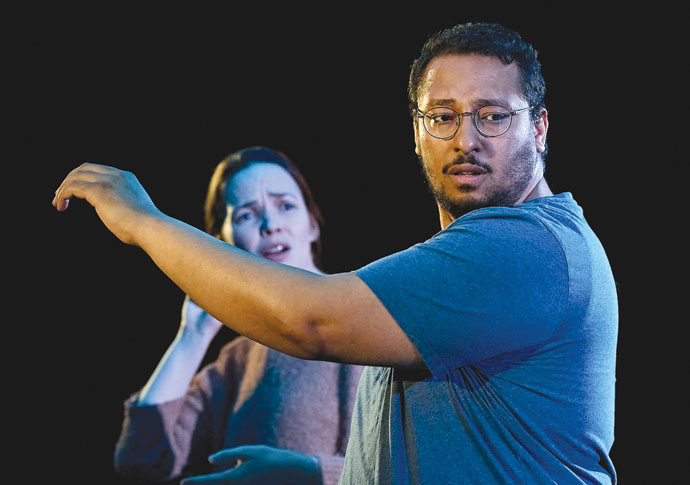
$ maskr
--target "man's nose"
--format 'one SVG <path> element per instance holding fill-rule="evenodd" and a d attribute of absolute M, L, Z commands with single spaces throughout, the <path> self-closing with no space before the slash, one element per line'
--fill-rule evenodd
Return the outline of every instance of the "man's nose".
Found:
<path fill-rule="evenodd" d="M 454 144 L 455 151 L 467 154 L 478 151 L 480 147 L 482 135 L 478 131 L 474 123 L 473 117 L 470 115 L 466 115 L 461 118 L 460 125 L 455 135 L 451 140 Z"/>

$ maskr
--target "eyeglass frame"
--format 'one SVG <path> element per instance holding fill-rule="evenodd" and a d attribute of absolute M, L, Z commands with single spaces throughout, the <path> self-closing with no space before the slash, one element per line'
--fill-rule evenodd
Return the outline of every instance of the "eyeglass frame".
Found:
<path fill-rule="evenodd" d="M 491 138 L 501 136 L 507 132 L 512 125 L 513 116 L 533 108 L 533 106 L 529 106 L 525 108 L 514 110 L 508 110 L 508 114 L 510 114 L 510 120 L 506 130 L 499 134 L 495 135 L 489 135 L 482 132 L 477 123 L 477 116 L 480 110 L 489 107 L 494 106 L 505 109 L 505 107 L 494 105 L 485 105 L 472 112 L 465 112 L 459 113 L 452 108 L 445 106 L 434 106 L 423 112 L 417 107 L 416 110 L 416 118 L 422 118 L 422 124 L 426 132 L 431 136 L 437 139 L 448 140 L 452 139 L 457 133 L 461 124 L 462 120 L 465 116 L 472 116 L 474 126 L 481 136 Z M 440 108 L 448 109 L 456 113 L 457 119 L 455 131 L 450 135 L 446 137 L 437 136 L 431 133 L 424 122 L 427 113 L 433 109 L 437 109 Z"/>

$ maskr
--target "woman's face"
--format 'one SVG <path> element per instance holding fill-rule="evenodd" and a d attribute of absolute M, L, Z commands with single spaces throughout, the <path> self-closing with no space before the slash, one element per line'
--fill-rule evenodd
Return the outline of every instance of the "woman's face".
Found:
<path fill-rule="evenodd" d="M 308 212 L 299 186 L 285 169 L 273 163 L 255 162 L 233 175 L 227 183 L 226 191 L 227 215 L 221 230 L 222 239 L 242 249 L 274 261 L 308 270 L 315 270 L 310 244 L 320 236 L 318 226 Z"/>

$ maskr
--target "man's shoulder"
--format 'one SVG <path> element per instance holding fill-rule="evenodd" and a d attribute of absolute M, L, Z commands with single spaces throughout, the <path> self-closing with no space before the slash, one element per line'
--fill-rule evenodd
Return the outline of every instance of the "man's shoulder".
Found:
<path fill-rule="evenodd" d="M 473 221 L 482 221 L 489 222 L 504 219 L 517 220 L 515 221 L 537 219 L 548 217 L 575 218 L 582 218 L 582 209 L 569 192 L 536 198 L 516 206 L 505 207 L 503 206 L 490 206 L 474 210 L 466 214 L 459 218 L 450 225 L 448 227 Z"/>
<path fill-rule="evenodd" d="M 452 239 L 455 234 L 473 235 L 491 240 L 499 241 L 503 239 L 517 243 L 521 240 L 537 240 L 542 238 L 553 239 L 559 239 L 559 235 L 562 231 L 574 229 L 578 231 L 587 226 L 582 210 L 570 193 L 563 193 L 534 199 L 514 207 L 504 207 L 492 206 L 474 210 L 457 219 L 447 227 L 433 236 L 427 241 L 432 241 L 437 238 L 444 239 Z"/>
<path fill-rule="evenodd" d="M 356 272 L 361 277 L 373 272 L 387 282 L 398 270 L 406 272 L 417 266 L 425 268 L 417 274 L 417 278 L 437 274 L 435 269 L 447 271 L 459 264 L 465 268 L 498 267 L 504 270 L 508 267 L 522 267 L 524 262 L 534 260 L 566 263 L 561 241 L 565 236 L 565 228 L 569 226 L 580 232 L 581 223 L 577 205 L 570 194 L 560 194 L 534 200 L 516 207 L 488 207 L 475 210 L 464 215 L 426 240 L 364 267 Z"/>

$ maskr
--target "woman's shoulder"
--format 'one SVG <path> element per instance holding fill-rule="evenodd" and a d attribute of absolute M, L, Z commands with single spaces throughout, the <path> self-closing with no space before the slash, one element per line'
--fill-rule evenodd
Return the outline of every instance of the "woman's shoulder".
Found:
<path fill-rule="evenodd" d="M 249 355 L 253 351 L 264 346 L 243 336 L 239 335 L 223 346 L 219 352 L 217 361 L 238 360 L 245 360 Z"/>
<path fill-rule="evenodd" d="M 363 370 L 363 366 L 315 360 L 306 360 L 291 356 L 270 348 L 243 336 L 238 336 L 222 347 L 215 363 L 216 366 L 226 368 L 231 367 L 236 370 L 261 363 L 265 364 L 276 365 L 280 367 L 297 368 L 307 372 L 332 372 L 341 373 L 351 379 L 357 379 Z"/>

